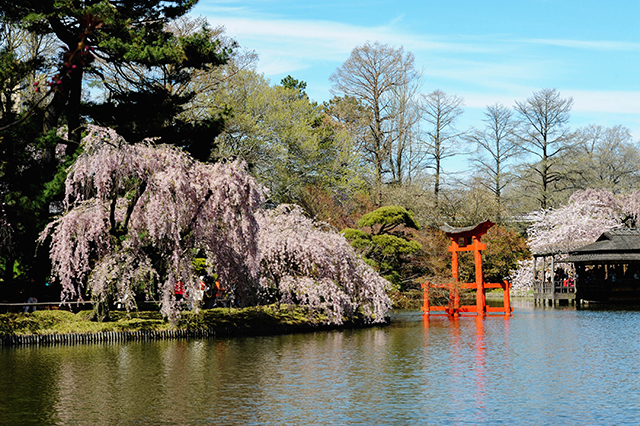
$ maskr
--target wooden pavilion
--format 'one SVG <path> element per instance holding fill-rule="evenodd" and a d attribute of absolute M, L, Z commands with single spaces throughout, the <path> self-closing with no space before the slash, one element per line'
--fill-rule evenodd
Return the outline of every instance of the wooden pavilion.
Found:
<path fill-rule="evenodd" d="M 604 233 L 593 243 L 571 251 L 565 261 L 574 264 L 576 272 L 576 300 L 611 302 L 640 302 L 640 229 L 615 229 Z"/>
<path fill-rule="evenodd" d="M 533 289 L 534 302 L 546 303 L 548 301 L 550 305 L 565 303 L 571 302 L 575 302 L 576 294 L 575 280 L 565 274 L 565 269 L 567 252 L 545 252 L 533 254 L 533 268 L 534 272 Z"/>

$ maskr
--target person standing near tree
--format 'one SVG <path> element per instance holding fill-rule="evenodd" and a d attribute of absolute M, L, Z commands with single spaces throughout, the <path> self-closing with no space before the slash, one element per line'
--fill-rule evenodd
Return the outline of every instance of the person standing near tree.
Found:
<path fill-rule="evenodd" d="M 37 303 L 39 301 L 35 297 L 31 295 L 27 300 L 27 304 Z M 35 312 L 36 310 L 36 306 L 34 306 L 26 305 L 24 309 L 24 313 L 28 313 L 30 308 L 31 308 L 32 312 Z"/>
<path fill-rule="evenodd" d="M 175 297 L 177 301 L 179 301 L 183 300 L 185 291 L 185 287 L 183 282 L 180 281 L 176 283 L 174 290 Z"/>

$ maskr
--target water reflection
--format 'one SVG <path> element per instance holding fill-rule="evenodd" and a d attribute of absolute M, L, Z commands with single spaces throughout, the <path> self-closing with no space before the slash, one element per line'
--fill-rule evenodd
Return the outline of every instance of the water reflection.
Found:
<path fill-rule="evenodd" d="M 0 349 L 0 424 L 118 425 L 141 424 L 373 424 L 554 424 L 561 418 L 563 423 L 632 424 L 640 415 L 640 342 L 632 337 L 640 326 L 640 312 L 620 310 L 554 309 L 518 305 L 512 317 L 497 316 L 449 318 L 445 316 L 426 318 L 416 312 L 398 313 L 389 327 L 283 336 L 53 347 Z"/>
<path fill-rule="evenodd" d="M 486 406 L 487 394 L 485 389 L 487 377 L 485 329 L 484 328 L 485 318 L 479 316 L 467 317 L 441 317 L 437 319 L 425 315 L 422 319 L 426 346 L 429 341 L 429 331 L 432 324 L 437 328 L 447 325 L 450 329 L 451 347 L 451 354 L 450 358 L 451 370 L 451 375 L 440 375 L 443 381 L 443 388 L 451 387 L 452 391 L 451 398 L 452 404 L 456 407 L 453 417 L 449 420 L 458 422 L 463 421 L 459 414 L 471 406 L 475 408 L 472 416 L 476 421 L 485 422 L 484 411 Z M 510 316 L 505 316 L 505 323 L 508 324 Z M 469 326 L 471 322 L 473 325 L 470 329 Z"/>

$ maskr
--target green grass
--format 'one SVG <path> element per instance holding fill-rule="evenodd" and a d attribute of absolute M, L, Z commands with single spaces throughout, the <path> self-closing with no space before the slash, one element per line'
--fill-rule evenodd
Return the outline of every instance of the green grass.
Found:
<path fill-rule="evenodd" d="M 162 317 L 159 312 L 111 312 L 111 322 L 96 322 L 87 320 L 91 311 L 82 311 L 76 314 L 62 310 L 43 310 L 30 313 L 14 313 L 0 314 L 0 335 L 59 334 L 154 330 L 159 331 L 180 329 L 189 330 L 196 330 L 223 327 L 243 328 L 256 327 L 272 327 L 298 325 L 319 325 L 323 323 L 324 318 L 310 313 L 299 307 L 290 307 L 286 305 L 271 305 L 238 309 L 221 308 L 202 310 L 197 313 L 185 311 L 177 322 L 172 323 Z"/>

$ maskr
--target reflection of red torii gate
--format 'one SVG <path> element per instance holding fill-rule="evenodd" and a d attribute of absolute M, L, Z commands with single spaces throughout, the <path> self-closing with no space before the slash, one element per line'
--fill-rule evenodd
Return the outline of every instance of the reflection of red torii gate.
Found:
<path fill-rule="evenodd" d="M 505 280 L 501 283 L 485 283 L 483 278 L 481 250 L 486 249 L 486 244 L 481 243 L 480 239 L 494 224 L 490 221 L 486 221 L 477 225 L 463 228 L 456 228 L 446 225 L 441 228 L 452 241 L 448 251 L 452 252 L 452 268 L 453 282 L 439 285 L 426 282 L 422 284 L 424 299 L 422 311 L 427 315 L 433 311 L 443 311 L 452 316 L 457 316 L 461 313 L 470 313 L 474 312 L 479 315 L 483 315 L 488 312 L 502 312 L 506 315 L 510 315 L 512 311 L 509 295 L 509 282 Z M 459 270 L 458 253 L 463 251 L 474 251 L 475 265 L 475 275 L 476 279 L 474 283 L 459 283 Z M 449 288 L 449 306 L 429 306 L 429 289 L 432 287 Z M 503 288 L 504 307 L 486 307 L 485 289 Z M 460 307 L 460 298 L 459 293 L 460 289 L 472 289 L 476 288 L 476 306 L 469 305 Z"/>

